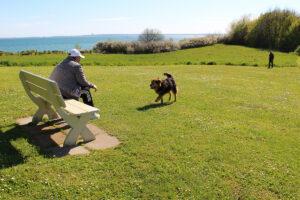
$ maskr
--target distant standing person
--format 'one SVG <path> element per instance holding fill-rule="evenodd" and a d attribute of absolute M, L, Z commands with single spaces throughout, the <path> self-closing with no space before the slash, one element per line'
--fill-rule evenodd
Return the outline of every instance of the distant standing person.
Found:
<path fill-rule="evenodd" d="M 94 105 L 90 91 L 90 88 L 94 88 L 96 93 L 97 89 L 97 86 L 90 82 L 86 80 L 85 76 L 83 72 L 83 69 L 80 63 L 80 59 L 85 57 L 81 55 L 78 49 L 73 49 L 69 52 L 69 56 L 55 67 L 49 78 L 52 80 L 56 81 L 60 89 L 62 95 L 64 99 L 72 99 L 79 100 L 79 98 L 82 98 L 84 103 L 91 106 L 95 106 Z"/>
<path fill-rule="evenodd" d="M 269 56 L 269 61 L 268 68 L 273 68 L 273 67 L 274 53 L 273 55 L 272 51 L 270 51 Z"/>

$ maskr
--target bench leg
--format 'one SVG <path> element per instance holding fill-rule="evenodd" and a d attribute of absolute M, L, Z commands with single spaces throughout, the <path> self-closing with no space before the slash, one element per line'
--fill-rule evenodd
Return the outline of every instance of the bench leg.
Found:
<path fill-rule="evenodd" d="M 60 118 L 58 114 L 50 107 L 52 106 L 49 106 L 49 108 L 46 112 L 46 113 L 48 116 L 49 120 L 57 119 Z"/>
<path fill-rule="evenodd" d="M 38 104 L 39 108 L 38 109 L 34 115 L 32 121 L 33 124 L 37 124 L 38 122 L 42 121 L 43 116 L 46 114 L 48 115 L 48 117 L 50 120 L 59 118 L 59 117 L 56 112 L 52 109 L 51 104 L 50 104 L 42 99 L 40 98 L 38 98 Z"/>
<path fill-rule="evenodd" d="M 83 115 L 78 118 L 75 116 L 71 116 L 67 119 L 64 119 L 71 127 L 72 128 L 68 134 L 64 142 L 64 145 L 62 146 L 71 146 L 76 145 L 77 138 L 78 138 L 80 134 L 83 138 L 85 142 L 87 142 L 95 139 L 95 136 L 90 132 L 86 126 L 92 115 L 91 113 L 84 115 Z"/>
<path fill-rule="evenodd" d="M 95 137 L 91 131 L 86 127 L 85 127 L 81 133 L 81 135 L 83 138 L 85 142 L 87 142 L 91 141 L 95 139 Z"/>
<path fill-rule="evenodd" d="M 34 115 L 32 119 L 32 123 L 35 124 L 36 124 L 41 121 L 42 121 L 43 115 L 44 117 L 45 111 L 43 109 L 39 108 Z"/>

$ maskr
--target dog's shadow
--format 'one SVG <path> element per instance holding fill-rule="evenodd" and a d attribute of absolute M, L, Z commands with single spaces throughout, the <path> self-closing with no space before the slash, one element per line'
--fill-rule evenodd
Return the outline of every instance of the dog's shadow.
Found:
<path fill-rule="evenodd" d="M 137 110 L 140 111 L 145 111 L 151 109 L 158 108 L 166 106 L 168 106 L 174 103 L 175 102 L 167 102 L 162 104 L 160 103 L 152 104 L 146 105 L 142 107 L 138 107 Z"/>

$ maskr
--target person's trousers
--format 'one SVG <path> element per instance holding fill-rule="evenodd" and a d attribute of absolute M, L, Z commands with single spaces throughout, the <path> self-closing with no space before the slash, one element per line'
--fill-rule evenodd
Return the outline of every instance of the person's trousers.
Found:
<path fill-rule="evenodd" d="M 91 106 L 95 106 L 94 105 L 91 93 L 90 92 L 90 88 L 88 87 L 81 87 L 81 94 L 80 98 L 82 98 L 83 102 L 84 103 Z"/>
<path fill-rule="evenodd" d="M 270 61 L 269 62 L 268 68 L 273 68 L 273 61 L 272 60 Z"/>
<path fill-rule="evenodd" d="M 82 98 L 84 104 L 86 104 L 94 107 L 94 102 L 93 104 L 92 96 L 90 92 L 90 88 L 88 87 L 81 87 L 81 93 L 80 98 Z M 63 96 L 64 99 L 71 99 L 69 98 L 65 98 L 67 97 Z M 77 100 L 79 99 L 74 99 Z"/>

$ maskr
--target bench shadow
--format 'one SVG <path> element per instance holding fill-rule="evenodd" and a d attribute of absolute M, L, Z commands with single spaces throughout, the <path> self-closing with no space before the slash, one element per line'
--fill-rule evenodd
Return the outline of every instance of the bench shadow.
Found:
<path fill-rule="evenodd" d="M 33 144 L 38 146 L 42 148 L 43 149 L 54 147 L 59 147 L 59 145 L 64 141 L 65 135 L 60 132 L 71 128 L 69 127 L 71 126 L 64 124 L 64 120 L 60 119 L 56 119 L 54 120 L 45 122 L 40 124 L 34 125 L 31 123 L 26 124 L 22 125 L 17 125 L 23 128 L 28 132 L 30 139 Z"/>
<path fill-rule="evenodd" d="M 27 158 L 25 158 L 27 157 L 22 155 L 21 151 L 20 151 L 11 144 L 19 138 L 23 138 L 27 140 L 30 139 L 26 136 L 26 132 L 19 127 L 15 123 L 10 125 L 0 127 L 0 156 L 0 169 L 7 168 L 20 164 L 24 163 Z M 6 130 L 7 131 L 2 131 L 2 129 Z"/>
<path fill-rule="evenodd" d="M 66 136 L 60 132 L 70 128 L 70 125 L 63 125 L 63 119 L 59 119 L 39 124 L 34 126 L 30 123 L 22 125 L 15 123 L 5 126 L 0 126 L 0 169 L 4 168 L 8 168 L 16 165 L 24 163 L 29 155 L 23 155 L 21 151 L 13 145 L 13 142 L 21 138 L 27 140 L 29 144 L 36 148 L 39 154 L 49 158 L 54 156 L 61 157 L 69 154 L 67 153 L 74 147 L 61 147 L 60 144 L 54 141 L 59 141 L 63 142 Z M 59 149 L 58 156 L 50 152 L 49 153 L 49 149 L 55 149 Z M 47 128 L 55 125 L 51 130 Z M 60 135 L 57 134 L 59 131 Z M 55 137 L 55 140 L 52 138 Z"/>
<path fill-rule="evenodd" d="M 143 106 L 144 107 L 138 107 L 137 110 L 140 111 L 146 111 L 146 110 L 158 108 L 168 106 L 174 103 L 175 102 L 167 102 L 162 104 L 160 103 L 155 103 Z"/>

